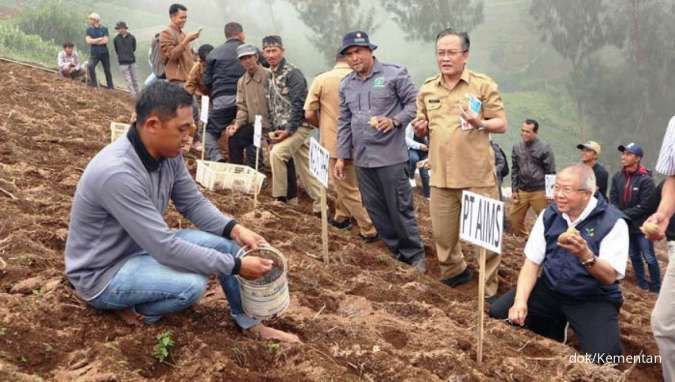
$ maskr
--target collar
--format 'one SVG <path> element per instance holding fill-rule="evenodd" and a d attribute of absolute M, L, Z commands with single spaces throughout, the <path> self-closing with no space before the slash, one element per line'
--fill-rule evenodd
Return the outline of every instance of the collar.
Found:
<path fill-rule="evenodd" d="M 275 74 L 279 74 L 284 68 L 286 66 L 287 62 L 286 58 L 283 58 L 277 67 L 276 70 L 272 70 Z"/>
<path fill-rule="evenodd" d="M 372 68 L 371 66 L 371 70 L 364 80 L 365 81 L 367 81 L 376 74 L 382 72 L 384 69 L 383 64 L 378 61 L 380 60 L 374 59 L 374 62 Z M 357 75 L 360 80 L 360 76 Z"/>
<path fill-rule="evenodd" d="M 144 166 L 148 172 L 152 172 L 158 170 L 161 163 L 165 158 L 156 159 L 152 157 L 144 145 L 141 139 L 136 127 L 135 121 L 128 130 L 127 137 Z"/>
<path fill-rule="evenodd" d="M 169 24 L 169 28 L 171 28 L 175 30 L 180 33 L 182 33 L 182 30 L 178 28 L 178 27 L 171 23 Z"/>
<path fill-rule="evenodd" d="M 535 139 L 529 142 L 525 142 L 521 140 L 521 141 L 526 147 L 530 147 L 538 143 L 539 142 L 539 138 L 537 136 Z"/>
<path fill-rule="evenodd" d="M 260 65 L 258 65 L 258 68 L 252 77 L 247 71 L 245 74 L 244 80 L 246 84 L 250 83 L 252 80 L 256 82 L 261 83 L 263 80 L 264 68 Z"/>
<path fill-rule="evenodd" d="M 333 69 L 350 69 L 350 66 L 345 62 L 340 62 L 336 63 Z"/>
<path fill-rule="evenodd" d="M 565 221 L 567 222 L 568 226 L 574 226 L 585 220 L 590 214 L 598 205 L 598 201 L 593 195 L 582 212 L 576 220 L 572 221 L 569 216 L 565 213 L 561 214 Z"/>
<path fill-rule="evenodd" d="M 470 84 L 471 73 L 470 73 L 469 69 L 465 66 L 459 80 L 463 80 L 465 83 Z M 440 73 L 438 75 L 438 79 L 436 80 L 437 86 L 444 87 L 444 82 L 443 75 L 444 74 Z"/>

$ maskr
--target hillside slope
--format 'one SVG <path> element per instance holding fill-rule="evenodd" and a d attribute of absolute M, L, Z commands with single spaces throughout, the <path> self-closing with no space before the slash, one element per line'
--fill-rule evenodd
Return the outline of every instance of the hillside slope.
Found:
<path fill-rule="evenodd" d="M 421 381 L 538 380 L 613 381 L 627 375 L 630 380 L 659 381 L 659 369 L 653 365 L 602 367 L 568 362 L 575 349 L 493 320 L 487 320 L 484 366 L 475 363 L 476 281 L 458 290 L 450 289 L 437 282 L 438 268 L 431 248 L 429 210 L 422 198 L 418 199 L 418 215 L 431 267 L 429 274 L 423 276 L 391 259 L 381 244 L 364 245 L 351 233 L 330 230 L 330 249 L 334 262 L 326 266 L 311 256 L 320 253 L 320 223 L 305 199 L 297 209 L 273 205 L 267 189 L 263 193 L 258 217 L 251 212 L 252 197 L 224 192 L 205 192 L 217 207 L 258 231 L 289 258 L 292 305 L 285 315 L 269 324 L 299 334 L 304 344 L 291 346 L 267 343 L 241 334 L 227 316 L 227 305 L 214 280 L 203 299 L 188 311 L 166 318 L 155 326 L 127 327 L 112 314 L 93 310 L 77 299 L 63 276 L 63 252 L 72 197 L 79 178 L 88 161 L 109 141 L 109 121 L 126 121 L 132 110 L 131 98 L 121 93 L 91 89 L 37 70 L 0 62 L 0 86 L 5 96 L 0 99 L 0 209 L 4 215 L 0 223 L 0 380 L 23 381 L 132 381 L 149 380 L 174 381 L 196 380 L 229 381 Z M 620 318 L 626 354 L 656 354 L 656 347 L 648 324 L 654 298 L 627 281 L 623 284 L 626 301 Z M 514 285 L 521 262 L 522 239 L 506 236 L 501 291 Z M 151 356 L 157 335 L 171 329 L 176 344 L 168 363 L 160 364 Z M 176 212 L 170 209 L 166 218 L 172 227 L 187 226 Z M 193 171 L 194 160 L 187 161 Z"/>

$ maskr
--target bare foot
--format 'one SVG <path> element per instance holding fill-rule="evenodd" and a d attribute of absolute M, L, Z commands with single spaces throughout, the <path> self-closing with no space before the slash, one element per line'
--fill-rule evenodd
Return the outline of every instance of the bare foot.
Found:
<path fill-rule="evenodd" d="M 261 324 L 257 325 L 249 329 L 250 333 L 257 335 L 261 338 L 267 340 L 277 340 L 281 342 L 290 343 L 301 343 L 301 341 L 297 335 L 278 330 Z"/>
<path fill-rule="evenodd" d="M 123 320 L 127 324 L 133 326 L 141 326 L 143 323 L 143 316 L 135 312 L 131 309 L 127 309 L 123 310 L 119 310 L 115 311 L 118 317 Z"/>

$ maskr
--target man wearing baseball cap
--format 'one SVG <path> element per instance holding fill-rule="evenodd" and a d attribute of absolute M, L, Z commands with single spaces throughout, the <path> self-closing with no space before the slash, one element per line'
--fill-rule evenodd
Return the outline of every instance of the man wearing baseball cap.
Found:
<path fill-rule="evenodd" d="M 359 186 L 365 206 L 380 236 L 395 258 L 412 266 L 422 273 L 426 271 L 425 253 L 414 213 L 413 198 L 409 181 L 408 156 L 405 140 L 405 128 L 415 116 L 417 91 L 405 67 L 399 65 L 382 63 L 373 56 L 376 45 L 370 43 L 367 33 L 359 30 L 345 34 L 339 52 L 345 56 L 352 71 L 341 81 L 339 89 L 339 105 L 337 159 L 335 166 L 335 174 L 338 179 L 344 179 L 346 161 L 353 160 L 358 177 Z"/>
<path fill-rule="evenodd" d="M 236 52 L 239 62 L 245 70 L 244 75 L 239 78 L 236 85 L 236 116 L 233 124 L 228 127 L 227 133 L 230 137 L 228 143 L 231 163 L 244 163 L 243 153 L 246 153 L 245 163 L 255 169 L 256 148 L 253 141 L 254 137 L 254 124 L 256 115 L 260 115 L 262 128 L 265 132 L 270 129 L 269 114 L 267 105 L 266 92 L 270 75 L 270 72 L 259 64 L 259 51 L 254 45 L 244 43 L 238 46 Z M 260 167 L 260 172 L 264 172 L 264 168 Z M 262 160 L 262 151 L 259 156 Z M 232 158 L 233 154 L 237 158 Z M 258 164 L 262 166 L 262 162 Z"/>
<path fill-rule="evenodd" d="M 607 200 L 608 173 L 604 166 L 599 163 L 598 159 L 601 152 L 601 145 L 594 141 L 588 141 L 576 146 L 580 151 L 580 156 L 581 162 L 592 168 L 595 175 L 597 190 L 595 196 L 601 195 Z"/>
<path fill-rule="evenodd" d="M 647 203 L 649 198 L 654 191 L 655 185 L 650 172 L 640 164 L 644 154 L 640 146 L 632 142 L 626 145 L 621 145 L 617 147 L 621 154 L 621 164 L 623 168 L 612 177 L 610 193 L 610 202 L 622 211 L 629 218 L 629 235 L 630 241 L 629 252 L 637 283 L 640 288 L 649 290 L 658 293 L 660 286 L 660 270 L 655 254 L 652 241 L 651 243 L 639 229 L 648 216 Z M 650 275 L 650 283 L 645 279 L 643 257 L 646 262 Z"/>

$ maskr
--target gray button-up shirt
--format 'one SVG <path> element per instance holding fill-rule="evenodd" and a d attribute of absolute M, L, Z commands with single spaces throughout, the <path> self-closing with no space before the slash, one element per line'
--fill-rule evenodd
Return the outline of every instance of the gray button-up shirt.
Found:
<path fill-rule="evenodd" d="M 417 90 L 404 66 L 380 63 L 376 59 L 371 72 L 364 80 L 355 72 L 350 73 L 342 81 L 339 88 L 340 104 L 338 123 L 338 140 L 337 155 L 339 159 L 354 159 L 355 166 L 372 168 L 381 167 L 402 163 L 408 160 L 407 148 L 405 141 L 405 127 L 415 116 Z M 400 127 L 384 133 L 370 126 L 369 121 L 372 116 L 394 118 L 400 123 Z"/>

